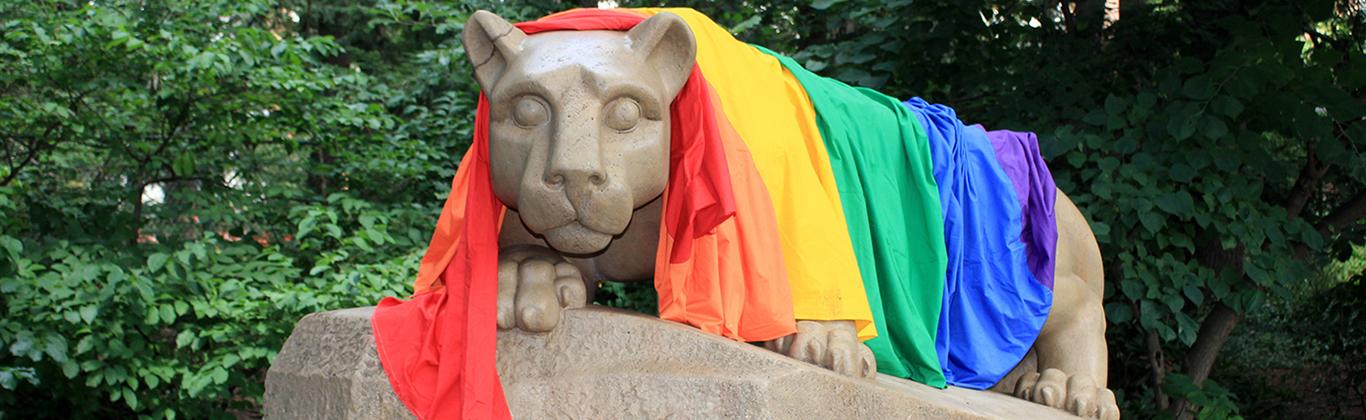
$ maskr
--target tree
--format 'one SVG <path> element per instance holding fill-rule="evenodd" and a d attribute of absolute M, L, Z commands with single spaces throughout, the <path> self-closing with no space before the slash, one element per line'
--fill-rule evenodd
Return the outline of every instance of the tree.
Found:
<path fill-rule="evenodd" d="M 317 150 L 342 150 L 358 154 L 344 160 L 371 162 L 387 147 L 383 131 L 398 124 L 369 75 L 327 62 L 343 50 L 331 37 L 302 35 L 291 30 L 294 12 L 267 1 L 200 1 L 76 2 L 7 3 L 0 12 L 0 133 L 5 153 L 0 172 L 0 207 L 5 215 L 0 241 L 6 251 L 0 259 L 0 387 L 0 410 L 18 416 L 222 416 L 229 410 L 249 410 L 261 394 L 261 375 L 296 318 L 311 311 L 366 303 L 399 290 L 422 235 L 413 226 L 430 224 L 435 198 L 398 195 L 423 189 L 392 190 L 357 173 L 301 158 Z M 308 188 L 307 180 L 317 177 L 369 186 L 325 191 Z M 380 190 L 396 204 L 380 207 L 354 197 Z"/>

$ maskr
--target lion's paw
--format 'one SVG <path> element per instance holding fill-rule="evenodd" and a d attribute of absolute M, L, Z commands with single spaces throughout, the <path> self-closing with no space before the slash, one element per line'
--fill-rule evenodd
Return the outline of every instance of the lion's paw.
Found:
<path fill-rule="evenodd" d="M 518 328 L 532 332 L 548 332 L 557 326 L 563 308 L 579 308 L 586 305 L 587 292 L 583 277 L 578 269 L 552 250 L 534 246 L 515 246 L 499 252 L 498 279 L 499 283 L 497 324 L 500 329 Z"/>
<path fill-rule="evenodd" d="M 1016 397 L 1070 412 L 1081 417 L 1114 420 L 1119 419 L 1119 412 L 1115 396 L 1111 390 L 1098 387 L 1091 378 L 1083 375 L 1068 375 L 1059 369 L 1045 369 L 1042 373 L 1032 372 L 1026 373 L 1020 377 L 1015 390 Z"/>
<path fill-rule="evenodd" d="M 874 378 L 877 372 L 876 363 L 872 351 L 859 341 L 853 321 L 798 321 L 796 334 L 769 341 L 764 345 L 769 349 L 808 363 L 823 367 L 844 375 L 862 378 Z"/>

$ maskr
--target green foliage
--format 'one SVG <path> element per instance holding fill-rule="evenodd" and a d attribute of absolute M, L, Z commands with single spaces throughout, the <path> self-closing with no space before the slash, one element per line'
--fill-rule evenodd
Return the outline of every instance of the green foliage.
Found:
<path fill-rule="evenodd" d="M 1359 221 L 1334 226 L 1328 218 L 1362 192 L 1362 147 L 1366 137 L 1350 134 L 1361 129 L 1363 108 L 1359 94 L 1361 86 L 1343 83 L 1366 62 L 1359 48 L 1347 51 L 1358 57 L 1350 64 L 1319 62 L 1332 49 L 1303 42 L 1303 25 L 1312 21 L 1303 10 L 1268 4 L 1215 22 L 1220 31 L 1188 41 L 1209 48 L 1151 68 L 1151 80 L 1127 93 L 1114 88 L 1083 117 L 1080 124 L 1055 131 L 1045 142 L 1062 190 L 1069 191 L 1096 224 L 1107 258 L 1107 312 L 1112 323 L 1111 338 L 1156 333 L 1165 352 L 1182 355 L 1201 335 L 1201 318 L 1219 305 L 1241 314 L 1261 310 L 1269 299 L 1286 297 L 1335 255 L 1335 250 L 1362 241 Z M 1173 393 L 1203 406 L 1202 413 L 1234 414 L 1220 387 L 1211 395 L 1209 381 L 1201 394 Z M 1112 354 L 1120 360 L 1151 360 L 1154 353 L 1138 340 L 1113 339 Z M 1324 177 L 1304 186 L 1305 171 L 1322 171 Z M 1296 209 L 1292 197 L 1302 192 L 1313 198 Z M 1177 380 L 1185 376 L 1169 375 L 1166 382 Z M 1148 367 L 1131 363 L 1136 372 Z M 1269 15 L 1302 19 L 1271 19 Z"/>
<path fill-rule="evenodd" d="M 1197 385 L 1190 377 L 1180 373 L 1174 373 L 1164 379 L 1163 387 L 1167 394 L 1188 400 L 1199 407 L 1194 417 L 1201 420 L 1208 419 L 1242 419 L 1243 417 L 1239 415 L 1237 403 L 1232 393 L 1211 379 Z"/>
<path fill-rule="evenodd" d="M 1247 330 L 1232 339 L 1222 368 L 1230 380 L 1225 381 L 1241 396 L 1243 412 L 1253 418 L 1287 418 L 1317 415 L 1348 418 L 1366 407 L 1366 282 L 1361 269 L 1361 259 L 1356 259 L 1348 280 L 1332 279 L 1336 284 L 1290 300 L 1274 302 L 1265 311 L 1250 316 Z"/>
<path fill-rule="evenodd" d="M 658 296 L 651 282 L 637 282 L 633 283 L 619 282 L 603 282 L 599 284 L 593 299 L 594 304 L 634 311 L 656 316 L 658 312 Z"/>
<path fill-rule="evenodd" d="M 297 19 L 304 6 L 267 1 L 53 2 L 0 5 L 0 131 L 6 159 L 0 167 L 0 312 L 0 417 L 226 417 L 258 411 L 264 373 L 298 317 L 317 311 L 374 304 L 381 296 L 405 296 L 469 127 L 471 81 L 450 58 L 453 53 L 419 41 L 418 26 L 378 17 L 376 5 Z M 325 18 L 375 29 L 406 28 L 364 47 L 307 26 Z M 443 15 L 444 38 L 462 16 Z"/>
<path fill-rule="evenodd" d="M 337 195 L 327 205 L 297 206 L 291 213 L 305 214 L 299 223 L 298 248 L 320 250 L 315 253 L 293 252 L 281 247 L 211 237 L 143 254 L 129 254 L 115 247 L 57 242 L 35 250 L 14 244 L 1 259 L 14 270 L 0 279 L 7 313 L 0 323 L 0 347 L 7 348 L 3 386 L 14 393 L 0 399 L 7 413 L 23 418 L 47 416 L 122 416 L 135 413 L 157 417 L 213 417 L 254 410 L 262 393 L 263 373 L 300 316 L 317 311 L 373 304 L 378 296 L 405 294 L 406 279 L 413 278 L 421 247 L 393 238 L 388 220 L 396 215 L 369 210 L 367 204 Z M 367 257 L 378 247 L 399 242 L 408 253 L 385 258 Z M 18 405 L 14 395 L 44 395 L 45 399 Z M 16 238 L 0 235 L 0 243 L 21 244 Z"/>

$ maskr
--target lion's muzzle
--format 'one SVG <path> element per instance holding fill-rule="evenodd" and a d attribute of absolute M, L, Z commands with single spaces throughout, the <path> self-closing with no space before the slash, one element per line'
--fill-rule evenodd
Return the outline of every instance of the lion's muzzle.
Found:
<path fill-rule="evenodd" d="M 590 254 L 606 249 L 614 236 L 621 234 L 629 224 L 634 207 L 630 193 L 620 181 L 621 177 L 613 177 L 596 165 L 558 165 L 554 158 L 543 176 L 529 176 L 524 180 L 518 202 L 518 207 L 524 223 L 534 234 L 543 235 L 549 245 L 562 252 L 577 254 Z"/>

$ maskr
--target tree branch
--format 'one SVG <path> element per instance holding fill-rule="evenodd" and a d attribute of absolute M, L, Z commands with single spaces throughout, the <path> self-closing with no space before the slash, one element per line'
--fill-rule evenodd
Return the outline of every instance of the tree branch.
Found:
<path fill-rule="evenodd" d="M 26 167 L 34 160 L 44 144 L 44 140 L 50 136 L 56 125 L 48 125 L 45 129 L 42 135 L 31 138 L 26 155 L 23 160 L 19 161 L 16 167 L 14 163 L 10 162 L 10 173 L 6 175 L 4 179 L 0 181 L 0 186 L 6 186 L 16 179 L 19 174 Z"/>
<path fill-rule="evenodd" d="M 1076 27 L 1077 26 L 1074 11 L 1072 7 L 1072 3 L 1066 0 L 1064 0 L 1059 2 L 1062 15 L 1064 19 L 1065 32 L 1070 35 L 1075 34 L 1077 30 Z"/>
<path fill-rule="evenodd" d="M 1356 222 L 1366 216 L 1366 189 L 1357 192 L 1357 193 L 1343 204 L 1335 209 L 1322 219 L 1316 226 L 1319 232 L 1325 235 L 1333 231 L 1340 230 L 1349 225 Z"/>
<path fill-rule="evenodd" d="M 149 185 L 159 183 L 165 183 L 189 181 L 196 181 L 207 182 L 214 185 L 220 185 L 215 179 L 204 176 L 182 176 L 172 175 L 168 176 L 160 177 L 147 180 L 142 183 L 144 188 Z"/>
<path fill-rule="evenodd" d="M 1289 195 L 1283 205 L 1287 212 L 1288 216 L 1292 220 L 1299 217 L 1309 200 L 1318 189 L 1319 182 L 1331 166 L 1331 163 L 1320 164 L 1316 156 L 1314 147 L 1310 146 L 1307 151 L 1307 159 L 1290 191 Z"/>

